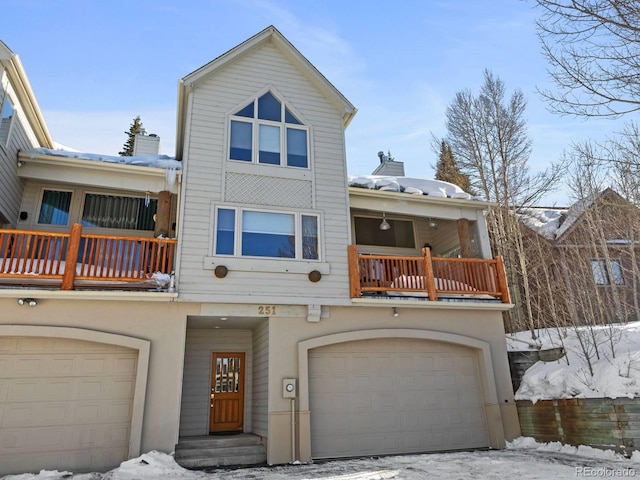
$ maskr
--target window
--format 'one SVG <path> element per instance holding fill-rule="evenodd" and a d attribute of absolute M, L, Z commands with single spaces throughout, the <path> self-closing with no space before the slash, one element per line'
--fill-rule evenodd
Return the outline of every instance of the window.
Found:
<path fill-rule="evenodd" d="M 290 110 L 286 105 L 274 96 L 271 92 L 267 92 L 244 107 L 231 116 L 230 125 L 229 160 L 257 163 L 267 165 L 284 166 L 300 168 L 309 168 L 308 150 L 308 129 Z"/>
<path fill-rule="evenodd" d="M 0 104 L 1 108 L 0 113 L 0 142 L 4 143 L 5 145 L 8 144 L 9 137 L 13 116 L 14 118 L 14 108 L 12 103 L 8 96 L 5 96 L 4 104 Z"/>
<path fill-rule="evenodd" d="M 319 254 L 318 216 L 305 214 L 270 212 L 231 208 L 218 208 L 216 218 L 215 241 L 215 255 L 221 255 L 318 260 Z"/>
<path fill-rule="evenodd" d="M 157 200 L 138 197 L 128 197 L 86 193 L 85 198 L 81 225 L 89 227 L 120 229 L 143 230 L 153 231 L 155 226 L 153 218 L 157 210 Z"/>
<path fill-rule="evenodd" d="M 356 244 L 378 246 L 404 248 L 415 248 L 414 225 L 412 221 L 408 220 L 401 220 L 386 218 L 387 222 L 390 224 L 390 228 L 386 230 L 380 230 L 380 225 L 383 218 L 371 217 L 361 217 L 355 216 L 354 220 Z"/>
<path fill-rule="evenodd" d="M 607 266 L 607 262 L 604 260 L 592 260 L 591 263 L 594 280 L 597 285 L 610 285 L 613 283 L 620 285 L 624 283 L 621 264 L 618 260 L 610 260 L 610 270 Z"/>
<path fill-rule="evenodd" d="M 41 206 L 38 218 L 38 224 L 64 226 L 68 225 L 71 200 L 72 193 L 67 191 L 44 190 L 42 198 Z"/>

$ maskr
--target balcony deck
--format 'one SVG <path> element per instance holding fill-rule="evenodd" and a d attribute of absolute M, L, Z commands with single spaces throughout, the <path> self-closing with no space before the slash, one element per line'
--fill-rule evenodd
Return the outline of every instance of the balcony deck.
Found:
<path fill-rule="evenodd" d="M 511 303 L 510 299 L 503 262 L 499 256 L 494 259 L 446 258 L 431 257 L 430 249 L 424 248 L 421 257 L 359 254 L 356 245 L 350 245 L 348 249 L 350 284 L 350 292 L 351 298 L 370 296 L 377 298 L 405 297 L 433 301 L 470 301 Z"/>
<path fill-rule="evenodd" d="M 74 224 L 69 233 L 60 233 L 20 230 L 0 230 L 0 287 L 17 287 L 58 288 L 62 290 L 90 289 L 94 290 L 115 289 L 166 291 L 173 271 L 177 241 L 172 239 L 134 237 L 82 234 L 82 225 Z"/>

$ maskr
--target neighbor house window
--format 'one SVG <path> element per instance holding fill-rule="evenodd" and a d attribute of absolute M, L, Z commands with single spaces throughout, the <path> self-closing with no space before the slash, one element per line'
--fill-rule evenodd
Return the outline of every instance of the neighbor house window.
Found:
<path fill-rule="evenodd" d="M 38 219 L 38 224 L 65 226 L 68 225 L 72 193 L 67 191 L 44 190 Z"/>
<path fill-rule="evenodd" d="M 318 216 L 305 214 L 257 211 L 253 210 L 234 208 L 218 208 L 216 215 L 215 242 L 215 254 L 220 255 L 317 260 L 319 256 Z"/>
<path fill-rule="evenodd" d="M 604 260 L 592 260 L 591 263 L 594 280 L 597 285 L 609 285 L 614 284 L 619 285 L 624 284 L 621 263 L 617 260 L 609 260 L 610 268 L 607 268 L 607 262 Z"/>
<path fill-rule="evenodd" d="M 399 220 L 385 217 L 390 226 L 388 230 L 381 230 L 380 225 L 382 221 L 382 217 L 359 217 L 354 217 L 355 235 L 356 244 L 360 245 L 364 245 L 405 248 L 415 248 L 414 227 L 414 223 L 409 220 Z"/>
<path fill-rule="evenodd" d="M 287 106 L 269 91 L 233 114 L 230 121 L 229 160 L 258 163 L 268 165 L 308 168 L 309 164 L 308 128 L 295 116 Z"/>
<path fill-rule="evenodd" d="M 82 225 L 90 227 L 153 231 L 155 226 L 153 218 L 157 209 L 157 200 L 143 197 L 129 197 L 99 194 L 92 194 L 86 193 L 82 216 Z"/>
<path fill-rule="evenodd" d="M 6 95 L 5 98 L 4 103 L 0 103 L 0 142 L 6 145 L 8 143 L 12 122 L 14 115 L 15 111 L 10 99 Z"/>

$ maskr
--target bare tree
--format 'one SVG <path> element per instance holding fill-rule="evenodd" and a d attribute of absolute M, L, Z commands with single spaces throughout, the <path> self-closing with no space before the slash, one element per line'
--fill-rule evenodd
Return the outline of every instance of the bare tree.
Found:
<path fill-rule="evenodd" d="M 562 164 L 554 164 L 546 170 L 534 175 L 529 172 L 528 162 L 531 151 L 531 143 L 524 118 L 526 101 L 521 91 L 517 89 L 508 99 L 505 84 L 486 69 L 479 94 L 475 95 L 469 90 L 458 92 L 446 112 L 447 140 L 462 172 L 468 175 L 474 189 L 487 200 L 496 203 L 496 207 L 490 209 L 487 219 L 494 252 L 504 256 L 512 294 L 519 308 L 514 311 L 515 318 L 509 318 L 507 328 L 512 329 L 529 328 L 535 339 L 533 315 L 522 232 L 522 226 L 513 215 L 513 209 L 532 204 L 554 188 L 563 174 Z"/>
<path fill-rule="evenodd" d="M 534 0 L 543 13 L 536 23 L 544 54 L 550 65 L 549 73 L 559 92 L 541 91 L 542 95 L 548 100 L 552 111 L 563 114 L 615 117 L 640 110 L 640 3 L 636 0 Z"/>

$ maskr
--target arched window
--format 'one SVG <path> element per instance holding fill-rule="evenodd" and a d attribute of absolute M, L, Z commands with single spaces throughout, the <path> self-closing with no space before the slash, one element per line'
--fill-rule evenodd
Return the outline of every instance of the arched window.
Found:
<path fill-rule="evenodd" d="M 292 113 L 290 109 L 271 92 L 267 92 L 231 115 L 230 122 L 229 160 L 258 163 L 268 165 L 302 168 L 309 168 L 309 129 Z"/>

